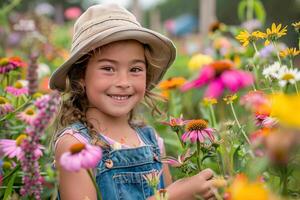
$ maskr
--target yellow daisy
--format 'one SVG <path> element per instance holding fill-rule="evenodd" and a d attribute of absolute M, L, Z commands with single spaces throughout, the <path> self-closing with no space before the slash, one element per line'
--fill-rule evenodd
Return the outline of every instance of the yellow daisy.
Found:
<path fill-rule="evenodd" d="M 203 65 L 210 64 L 212 61 L 213 63 L 213 58 L 210 56 L 202 54 L 198 53 L 200 54 L 197 54 L 193 56 L 192 57 L 189 61 L 188 64 L 189 69 L 193 71 L 195 70 L 199 70 Z"/>
<path fill-rule="evenodd" d="M 171 78 L 170 78 L 161 82 L 160 81 L 159 87 L 160 89 L 165 90 L 175 89 L 178 88 L 183 85 L 186 81 L 186 79 L 182 77 L 173 77 Z"/>
<path fill-rule="evenodd" d="M 274 23 L 272 23 L 271 28 L 267 28 L 265 35 L 266 40 L 265 43 L 266 46 L 270 44 L 271 41 L 275 41 L 279 38 L 287 34 L 287 26 L 286 26 L 282 28 L 282 24 L 279 24 L 278 26 Z"/>
<path fill-rule="evenodd" d="M 205 106 L 214 105 L 212 104 L 217 104 L 217 99 L 215 98 L 206 97 L 202 100 L 202 104 Z"/>
<path fill-rule="evenodd" d="M 300 51 L 295 48 L 287 48 L 284 50 L 280 51 L 279 55 L 284 58 L 289 56 L 290 57 L 294 57 L 300 54 Z"/>
<path fill-rule="evenodd" d="M 249 31 L 243 30 L 245 31 L 241 31 L 239 35 L 236 36 L 236 39 L 240 41 L 244 47 L 248 46 L 249 43 L 257 41 L 259 39 L 265 38 L 266 34 L 262 32 L 258 31 L 255 31 L 251 33 L 247 32 Z"/>
<path fill-rule="evenodd" d="M 293 23 L 292 24 L 292 25 L 299 34 L 300 32 L 299 33 L 300 28 L 300 21 Z"/>
<path fill-rule="evenodd" d="M 232 103 L 236 98 L 237 100 L 237 95 L 235 94 L 232 94 L 228 95 L 222 99 L 227 103 L 225 104 L 229 104 Z"/>

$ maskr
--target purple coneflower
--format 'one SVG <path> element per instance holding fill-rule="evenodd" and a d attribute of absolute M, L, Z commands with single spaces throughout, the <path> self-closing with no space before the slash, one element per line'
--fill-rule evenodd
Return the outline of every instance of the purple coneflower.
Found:
<path fill-rule="evenodd" d="M 37 115 L 34 109 L 30 107 L 28 108 L 27 108 L 22 112 L 18 113 L 17 116 L 20 120 L 25 122 L 26 124 L 31 125 L 35 119 L 35 118 Z"/>
<path fill-rule="evenodd" d="M 61 166 L 65 169 L 69 171 L 76 172 L 83 168 L 84 169 L 90 169 L 95 168 L 102 157 L 102 152 L 100 148 L 96 146 L 93 146 L 89 144 L 77 143 L 75 143 L 70 147 L 70 151 L 66 152 L 61 156 L 60 161 Z"/>
<path fill-rule="evenodd" d="M 28 95 L 28 88 L 25 84 L 20 81 L 17 81 L 14 86 L 7 86 L 5 89 L 5 91 L 17 97 L 23 95 L 23 94 Z"/>
<path fill-rule="evenodd" d="M 186 132 L 182 135 L 182 139 L 185 143 L 189 138 L 191 142 L 194 143 L 198 141 L 201 143 L 204 143 L 206 139 L 208 139 L 213 143 L 215 139 L 214 134 L 213 136 L 214 129 L 210 128 L 208 128 L 208 124 L 205 120 L 201 119 L 196 119 L 198 120 L 192 120 L 187 123 L 186 128 Z"/>
<path fill-rule="evenodd" d="M 6 115 L 8 113 L 13 111 L 14 109 L 13 107 L 5 97 L 0 96 L 0 116 Z"/>
<path fill-rule="evenodd" d="M 12 70 L 22 67 L 25 67 L 26 65 L 26 63 L 22 61 L 19 57 L 11 57 L 9 58 L 1 58 L 0 61 L 0 74 L 5 74 L 11 71 Z"/>
<path fill-rule="evenodd" d="M 188 82 L 181 87 L 181 91 L 186 91 L 194 88 L 198 88 L 202 87 L 206 84 L 208 86 L 205 92 L 204 96 L 212 98 L 219 98 L 223 93 L 225 89 L 228 89 L 230 92 L 235 93 L 241 89 L 248 86 L 252 84 L 254 80 L 253 76 L 251 73 L 240 70 L 234 69 L 234 63 L 228 60 L 224 60 L 220 61 L 216 61 L 203 67 L 200 71 L 198 78 L 192 81 Z"/>
<path fill-rule="evenodd" d="M 23 141 L 27 136 L 24 134 L 22 134 L 16 138 L 16 140 L 5 139 L 1 139 L 0 142 L 0 151 L 3 152 L 4 155 L 9 157 L 10 158 L 16 157 L 19 161 L 23 153 L 22 152 L 21 145 Z M 40 157 L 42 154 L 42 150 L 41 152 L 42 146 L 40 145 L 34 152 L 34 153 L 36 157 Z"/>

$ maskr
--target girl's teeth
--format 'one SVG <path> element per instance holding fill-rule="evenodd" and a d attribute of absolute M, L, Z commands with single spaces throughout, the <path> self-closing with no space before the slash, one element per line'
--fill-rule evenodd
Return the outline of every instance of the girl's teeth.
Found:
<path fill-rule="evenodd" d="M 110 96 L 114 99 L 119 100 L 125 100 L 129 98 L 129 96 Z"/>

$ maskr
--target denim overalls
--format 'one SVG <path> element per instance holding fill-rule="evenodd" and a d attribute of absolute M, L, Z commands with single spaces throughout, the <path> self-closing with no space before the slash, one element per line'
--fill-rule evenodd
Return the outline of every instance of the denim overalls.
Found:
<path fill-rule="evenodd" d="M 161 171 L 162 167 L 160 151 L 157 142 L 153 128 L 147 126 L 140 128 L 136 127 L 135 129 L 146 146 L 114 150 L 110 148 L 103 149 L 103 155 L 102 159 L 98 164 L 96 169 L 96 181 L 102 195 L 103 200 L 142 200 L 147 198 L 154 194 L 153 190 L 148 185 L 145 178 L 142 176 L 154 171 Z M 83 136 L 90 142 L 91 138 L 88 133 L 88 129 L 80 122 L 77 122 L 71 125 L 71 128 L 79 133 Z M 161 175 L 158 189 L 164 188 L 163 176 Z M 99 135 L 100 139 L 107 142 L 103 136 Z"/>

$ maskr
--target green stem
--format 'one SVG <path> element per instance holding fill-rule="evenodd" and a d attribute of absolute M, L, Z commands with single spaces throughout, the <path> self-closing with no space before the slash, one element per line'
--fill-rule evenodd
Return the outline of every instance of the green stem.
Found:
<path fill-rule="evenodd" d="M 279 50 L 277 45 L 276 42 L 272 41 L 273 44 L 276 50 L 276 53 L 278 60 L 281 66 L 281 60 L 279 54 Z"/>
<path fill-rule="evenodd" d="M 215 115 L 214 110 L 212 105 L 210 103 L 209 108 L 211 114 L 212 120 L 212 127 L 215 128 L 216 128 L 216 126 L 217 124 Z"/>
<path fill-rule="evenodd" d="M 247 21 L 254 19 L 253 18 L 253 2 L 254 4 L 253 0 L 247 0 Z"/>
<path fill-rule="evenodd" d="M 284 166 L 282 169 L 281 179 L 282 189 L 282 195 L 284 196 L 288 195 L 288 186 L 287 188 L 288 184 L 288 179 L 287 166 Z"/>
<path fill-rule="evenodd" d="M 255 42 L 252 42 L 252 44 L 257 55 L 259 55 L 258 49 L 257 48 Z"/>
<path fill-rule="evenodd" d="M 32 98 L 31 100 L 31 96 L 28 100 L 29 101 L 27 101 L 23 104 L 19 106 L 21 107 L 19 107 L 12 112 L 11 112 L 3 117 L 3 118 L 0 119 L 0 122 L 6 119 L 9 115 L 17 112 L 22 109 L 24 108 L 22 107 L 26 107 L 29 103 L 30 105 Z"/>
<path fill-rule="evenodd" d="M 176 133 L 177 136 L 183 149 L 184 149 L 185 146 L 182 140 L 181 141 L 180 132 L 181 131 L 177 130 Z"/>
<path fill-rule="evenodd" d="M 234 103 L 230 102 L 230 106 L 235 120 L 238 126 L 246 140 L 251 147 L 251 144 L 249 139 L 243 128 L 240 124 L 237 117 L 234 109 L 233 104 Z M 251 149 L 250 150 L 250 154 L 253 158 L 254 156 L 254 155 Z"/>
<path fill-rule="evenodd" d="M 289 59 L 291 70 L 293 67 L 293 63 L 292 58 Z"/>
<path fill-rule="evenodd" d="M 200 154 L 201 150 L 200 146 L 200 143 L 197 139 L 197 155 L 198 153 L 197 158 L 197 162 L 198 170 L 201 171 L 201 163 Z"/>
<path fill-rule="evenodd" d="M 101 194 L 100 189 L 97 185 L 96 181 L 93 175 L 91 170 L 87 169 L 88 174 L 90 177 L 93 183 L 96 190 L 97 194 L 99 200 L 102 200 L 102 198 Z"/>
<path fill-rule="evenodd" d="M 297 86 L 297 82 L 293 85 L 295 85 L 295 87 L 297 95 L 299 95 L 298 87 Z"/>

